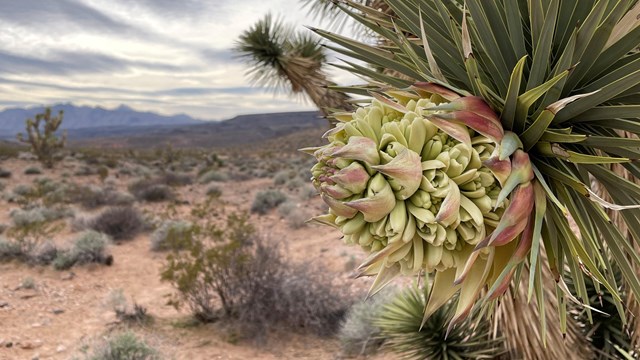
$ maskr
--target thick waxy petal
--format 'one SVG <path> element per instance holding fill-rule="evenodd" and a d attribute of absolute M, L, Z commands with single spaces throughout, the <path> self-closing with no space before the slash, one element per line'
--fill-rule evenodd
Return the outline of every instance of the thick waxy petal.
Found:
<path fill-rule="evenodd" d="M 347 206 L 341 201 L 335 199 L 325 194 L 321 194 L 322 199 L 331 209 L 336 215 L 344 217 L 350 218 L 356 215 L 357 210 Z"/>
<path fill-rule="evenodd" d="M 442 118 L 435 114 L 433 115 L 427 116 L 427 119 L 433 123 L 437 127 L 444 132 L 450 136 L 463 143 L 471 147 L 471 141 L 470 137 L 469 132 L 465 126 Z"/>
<path fill-rule="evenodd" d="M 353 201 L 347 202 L 344 204 L 363 213 L 365 221 L 370 222 L 375 222 L 380 220 L 390 213 L 396 205 L 396 199 L 392 189 L 388 183 L 384 178 L 382 174 L 378 174 L 371 180 L 367 197 Z"/>
<path fill-rule="evenodd" d="M 479 243 L 476 249 L 480 249 L 488 245 L 500 246 L 510 242 L 522 232 L 527 224 L 528 220 L 533 208 L 534 200 L 534 192 L 532 182 L 519 185 L 512 195 L 511 201 L 500 221 L 490 238 L 486 239 Z"/>
<path fill-rule="evenodd" d="M 382 165 L 372 166 L 372 168 L 392 178 L 394 181 L 401 189 L 396 192 L 396 196 L 401 200 L 405 200 L 415 193 L 415 192 L 420 186 L 422 179 L 422 167 L 420 155 L 409 149 L 405 148 L 394 158 L 389 163 Z"/>
<path fill-rule="evenodd" d="M 370 176 L 364 167 L 360 164 L 356 162 L 352 162 L 350 165 L 343 169 L 342 169 L 332 176 L 330 178 L 332 181 L 355 194 L 363 192 L 366 188 Z"/>
<path fill-rule="evenodd" d="M 348 159 L 363 161 L 371 165 L 375 165 L 379 164 L 380 158 L 377 148 L 377 145 L 375 141 L 369 138 L 360 136 L 354 136 L 349 138 L 348 143 L 342 147 L 333 152 L 332 156 L 337 157 L 342 157 Z"/>
<path fill-rule="evenodd" d="M 496 203 L 496 207 L 500 205 L 517 185 L 529 182 L 533 179 L 534 175 L 531 163 L 528 154 L 523 151 L 518 149 L 514 154 L 511 163 L 512 167 L 511 172 L 498 196 Z"/>
<path fill-rule="evenodd" d="M 439 95 L 446 100 L 452 101 L 461 97 L 460 95 L 449 89 L 440 85 L 434 83 L 424 82 L 416 82 L 412 87 L 412 89 L 419 93 L 422 97 L 426 97 L 431 94 L 435 94 Z"/>
<path fill-rule="evenodd" d="M 492 156 L 492 157 L 484 161 L 483 165 L 490 169 L 492 173 L 499 182 L 502 187 L 504 187 L 506 181 L 511 173 L 511 159 L 507 158 L 503 160 L 499 160 L 498 156 Z"/>
<path fill-rule="evenodd" d="M 459 213 L 461 198 L 460 190 L 456 184 L 451 183 L 449 187 L 449 191 L 447 195 L 442 203 L 435 220 L 442 225 L 446 227 L 454 223 L 459 215 Z"/>
<path fill-rule="evenodd" d="M 353 195 L 353 193 L 348 190 L 341 187 L 342 186 L 334 185 L 322 184 L 320 188 L 321 192 L 328 194 L 331 197 L 335 199 L 344 199 Z"/>
<path fill-rule="evenodd" d="M 488 119 L 470 111 L 461 111 L 463 110 L 449 113 L 438 113 L 437 115 L 439 118 L 463 124 L 495 142 L 500 142 L 502 139 L 504 134 L 501 126 L 489 120 Z"/>

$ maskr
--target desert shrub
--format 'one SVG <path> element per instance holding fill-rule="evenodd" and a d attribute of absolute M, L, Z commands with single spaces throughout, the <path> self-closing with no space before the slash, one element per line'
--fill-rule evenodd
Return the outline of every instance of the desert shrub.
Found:
<path fill-rule="evenodd" d="M 220 187 L 216 185 L 211 185 L 207 188 L 206 193 L 206 195 L 210 197 L 218 198 L 219 197 L 222 195 L 222 191 Z"/>
<path fill-rule="evenodd" d="M 306 210 L 300 210 L 302 211 L 297 211 L 286 217 L 286 219 L 288 226 L 294 229 L 299 229 L 306 226 L 308 221 L 311 216 L 309 214 Z"/>
<path fill-rule="evenodd" d="M 22 259 L 27 255 L 24 251 L 23 247 L 17 242 L 6 238 L 7 237 L 0 236 L 0 261 L 7 261 L 15 259 Z"/>
<path fill-rule="evenodd" d="M 42 174 L 42 169 L 36 166 L 30 166 L 25 169 L 24 172 L 25 175 L 37 175 Z"/>
<path fill-rule="evenodd" d="M 224 173 L 217 170 L 209 170 L 200 176 L 199 181 L 199 182 L 203 184 L 207 184 L 214 181 L 219 182 L 224 182 L 228 180 L 228 175 Z"/>
<path fill-rule="evenodd" d="M 76 259 L 76 264 L 97 263 L 109 263 L 111 258 L 106 249 L 110 241 L 108 235 L 94 231 L 86 231 L 81 234 L 74 240 L 72 248 L 70 250 L 72 257 Z"/>
<path fill-rule="evenodd" d="M 4 191 L 6 187 L 6 184 L 4 182 L 0 182 L 0 191 Z"/>
<path fill-rule="evenodd" d="M 15 227 L 26 227 L 38 223 L 48 222 L 64 218 L 73 216 L 73 211 L 69 209 L 60 207 L 56 208 L 40 207 L 29 209 L 14 209 L 9 213 Z"/>
<path fill-rule="evenodd" d="M 254 234 L 246 216 L 231 215 L 227 220 L 226 228 L 220 229 L 214 226 L 201 227 L 196 226 L 191 236 L 182 239 L 184 251 L 172 250 L 162 271 L 162 279 L 170 282 L 179 292 L 172 302 L 176 306 L 186 304 L 199 321 L 213 321 L 221 318 L 232 320 L 245 336 L 256 338 L 276 328 L 299 329 L 323 335 L 332 334 L 336 329 L 350 301 L 347 295 L 331 283 L 331 277 L 307 264 L 299 266 L 287 262 L 277 246 L 262 239 Z"/>
<path fill-rule="evenodd" d="M 184 221 L 173 221 L 169 220 L 162 223 L 160 227 L 154 231 L 151 237 L 151 250 L 158 251 L 169 250 L 175 245 L 180 244 L 182 239 L 191 235 L 193 226 L 191 223 Z"/>
<path fill-rule="evenodd" d="M 12 176 L 12 172 L 8 170 L 1 168 L 0 169 L 0 178 L 10 178 Z"/>
<path fill-rule="evenodd" d="M 139 325 L 151 323 L 152 318 L 147 309 L 135 302 L 130 305 L 121 289 L 116 289 L 110 293 L 106 304 L 111 307 L 115 314 L 117 319 L 128 324 L 137 324 Z"/>
<path fill-rule="evenodd" d="M 193 179 L 190 174 L 183 173 L 169 172 L 165 172 L 161 177 L 163 183 L 169 186 L 179 187 L 189 185 L 193 183 Z"/>
<path fill-rule="evenodd" d="M 101 343 L 95 347 L 92 353 L 88 358 L 90 360 L 154 360 L 161 359 L 159 352 L 155 349 L 147 344 L 144 340 L 139 339 L 134 333 L 128 331 L 122 333 L 110 336 Z"/>
<path fill-rule="evenodd" d="M 34 264 L 41 265 L 47 265 L 52 263 L 57 257 L 59 251 L 57 247 L 53 242 L 49 240 L 44 242 L 36 247 L 33 251 L 31 256 L 31 260 Z"/>
<path fill-rule="evenodd" d="M 103 206 L 120 206 L 131 205 L 135 200 L 132 195 L 112 189 L 105 189 L 94 186 L 74 186 L 67 189 L 69 200 L 70 202 L 79 203 L 84 209 L 94 209 Z"/>
<path fill-rule="evenodd" d="M 303 200 L 308 200 L 318 196 L 318 191 L 312 186 L 310 186 L 306 185 L 308 186 L 303 186 L 300 191 L 300 198 Z"/>
<path fill-rule="evenodd" d="M 123 206 L 121 207 L 111 207 L 106 209 L 94 218 L 89 220 L 87 226 L 94 230 L 108 235 L 115 240 L 126 240 L 131 239 L 141 231 L 144 227 L 144 221 L 139 211 L 132 207 L 128 206 Z"/>
<path fill-rule="evenodd" d="M 290 180 L 292 175 L 290 171 L 286 170 L 282 171 L 280 171 L 274 175 L 274 185 L 283 185 L 288 181 Z"/>
<path fill-rule="evenodd" d="M 12 189 L 13 194 L 20 196 L 28 196 L 33 192 L 33 188 L 31 186 L 24 184 L 20 184 L 16 186 Z"/>
<path fill-rule="evenodd" d="M 374 353 L 382 344 L 384 340 L 381 335 L 381 330 L 374 322 L 379 318 L 383 307 L 391 300 L 394 293 L 394 290 L 385 290 L 368 299 L 354 304 L 347 312 L 345 318 L 342 322 L 338 334 L 338 338 L 341 344 L 341 349 L 344 354 L 348 356 L 365 356 Z"/>
<path fill-rule="evenodd" d="M 25 277 L 27 278 L 23 278 L 21 282 L 19 287 L 22 289 L 34 289 L 36 288 L 36 284 L 35 280 L 31 277 Z"/>
<path fill-rule="evenodd" d="M 293 179 L 292 179 L 286 183 L 286 186 L 288 190 L 294 190 L 299 189 L 303 187 L 305 183 L 300 179 L 299 178 L 295 178 Z"/>
<path fill-rule="evenodd" d="M 276 207 L 287 200 L 287 198 L 285 194 L 277 190 L 267 190 L 258 192 L 255 197 L 251 207 L 251 212 L 261 214 L 261 215 L 266 214 L 270 210 Z"/>
<path fill-rule="evenodd" d="M 299 209 L 299 206 L 295 203 L 291 201 L 286 201 L 284 202 L 278 206 L 278 212 L 282 217 L 286 217 L 288 216 Z"/>
<path fill-rule="evenodd" d="M 140 200 L 151 202 L 157 202 L 166 201 L 172 199 L 174 196 L 172 189 L 166 185 L 159 184 L 157 185 L 153 185 L 147 188 L 136 193 L 136 197 Z"/>

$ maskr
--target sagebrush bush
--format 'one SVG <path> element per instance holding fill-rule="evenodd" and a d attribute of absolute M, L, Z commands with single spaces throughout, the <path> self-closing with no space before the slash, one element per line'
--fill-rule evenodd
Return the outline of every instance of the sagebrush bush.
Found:
<path fill-rule="evenodd" d="M 169 200 L 174 197 L 173 190 L 169 186 L 162 183 L 163 179 L 159 178 L 154 178 L 152 179 L 144 179 L 133 182 L 129 186 L 129 190 L 138 200 L 150 202 L 157 202 Z"/>
<path fill-rule="evenodd" d="M 117 319 L 128 324 L 136 324 L 141 325 L 150 323 L 153 319 L 146 308 L 135 302 L 133 304 L 129 304 L 124 294 L 122 289 L 116 289 L 111 292 L 107 300 L 107 304 L 114 312 Z"/>
<path fill-rule="evenodd" d="M 132 207 L 128 206 L 123 206 L 119 207 L 111 207 L 106 209 L 101 213 L 95 217 L 89 220 L 87 226 L 94 230 L 108 235 L 114 240 L 129 240 L 136 236 L 144 227 L 144 221 L 142 216 L 139 211 Z"/>
<path fill-rule="evenodd" d="M 10 178 L 12 176 L 12 172 L 6 169 L 0 168 L 0 178 Z"/>
<path fill-rule="evenodd" d="M 0 235 L 0 260 L 2 262 L 11 260 L 24 258 L 26 255 L 23 248 L 15 241 L 6 238 Z"/>
<path fill-rule="evenodd" d="M 168 250 L 173 248 L 181 243 L 183 238 L 190 236 L 193 230 L 193 226 L 191 223 L 184 221 L 173 221 L 169 220 L 164 222 L 155 230 L 151 236 L 151 250 L 158 251 Z"/>
<path fill-rule="evenodd" d="M 214 181 L 219 182 L 223 182 L 228 181 L 228 175 L 224 173 L 217 170 L 209 170 L 200 176 L 199 181 L 199 182 L 203 184 L 207 184 Z"/>
<path fill-rule="evenodd" d="M 100 263 L 109 264 L 111 257 L 107 252 L 107 248 L 111 240 L 108 235 L 94 231 L 85 231 L 78 236 L 73 242 L 70 252 L 72 256 L 76 261 L 77 264 L 96 263 Z"/>
<path fill-rule="evenodd" d="M 285 171 L 280 171 L 274 175 L 274 185 L 283 185 L 289 181 L 292 177 L 292 176 L 295 177 L 295 174 L 288 170 L 283 170 Z"/>
<path fill-rule="evenodd" d="M 380 316 L 383 308 L 394 296 L 394 289 L 386 289 L 368 299 L 356 303 L 350 307 L 346 314 L 345 318 L 342 322 L 338 334 L 338 338 L 341 344 L 341 349 L 344 354 L 348 356 L 365 356 L 376 352 L 382 344 L 384 340 L 381 335 L 381 330 L 375 323 Z"/>
<path fill-rule="evenodd" d="M 24 172 L 25 175 L 35 175 L 42 174 L 42 169 L 36 166 L 30 166 L 25 169 Z"/>
<path fill-rule="evenodd" d="M 68 217 L 73 217 L 73 211 L 67 208 L 57 208 L 38 207 L 30 209 L 14 209 L 9 213 L 15 227 L 26 227 L 36 223 L 41 223 L 48 222 Z"/>
<path fill-rule="evenodd" d="M 122 206 L 131 205 L 135 201 L 134 197 L 130 194 L 112 189 L 105 189 L 95 186 L 73 186 L 67 190 L 69 199 L 70 202 L 79 203 L 84 209 L 93 209 L 104 206 Z"/>
<path fill-rule="evenodd" d="M 251 212 L 256 213 L 263 215 L 267 213 L 270 210 L 276 207 L 287 200 L 287 198 L 285 194 L 277 190 L 267 190 L 258 192 L 255 197 L 251 207 Z"/>
<path fill-rule="evenodd" d="M 55 244 L 50 240 L 44 242 L 36 247 L 32 253 L 31 257 L 31 261 L 35 264 L 40 265 L 46 265 L 50 264 L 57 258 L 59 250 Z"/>
<path fill-rule="evenodd" d="M 92 353 L 88 358 L 90 360 L 156 360 L 161 359 L 160 353 L 155 349 L 147 344 L 144 340 L 139 339 L 134 333 L 128 331 L 123 333 L 112 335 L 107 338 L 100 344 L 95 347 Z"/>

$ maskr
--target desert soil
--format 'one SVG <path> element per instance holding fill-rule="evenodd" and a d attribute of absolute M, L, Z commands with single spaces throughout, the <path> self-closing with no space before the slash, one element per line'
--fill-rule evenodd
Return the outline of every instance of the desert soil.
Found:
<path fill-rule="evenodd" d="M 119 288 L 129 300 L 146 307 L 154 319 L 152 324 L 130 328 L 170 359 L 341 359 L 339 340 L 302 334 L 296 329 L 268 335 L 266 343 L 259 346 L 249 341 L 235 341 L 225 330 L 224 325 L 216 323 L 189 327 L 189 313 L 185 310 L 180 311 L 167 304 L 167 296 L 175 292 L 170 284 L 161 281 L 159 274 L 166 254 L 150 251 L 150 232 L 137 236 L 134 240 L 111 246 L 110 250 L 114 257 L 113 266 L 77 266 L 68 271 L 56 271 L 50 266 L 32 266 L 16 262 L 0 263 L 0 359 L 63 359 L 82 358 L 82 348 L 90 346 L 110 333 L 122 330 L 126 326 L 118 322 L 112 309 L 107 304 L 108 295 Z M 350 277 L 353 267 L 365 257 L 360 250 L 343 244 L 337 231 L 312 224 L 296 230 L 290 228 L 274 209 L 265 216 L 250 215 L 254 224 L 264 236 L 281 241 L 288 257 L 293 261 L 314 262 L 335 276 L 336 282 L 346 284 L 356 293 L 366 289 L 369 283 L 366 279 L 355 280 Z M 256 191 L 274 186 L 271 178 L 221 182 L 223 212 L 248 211 Z M 3 181 L 8 192 L 19 184 L 30 184 L 39 176 L 58 179 L 69 165 L 46 171 L 42 175 L 24 175 L 24 169 L 36 163 L 16 159 L 3 162 L 2 167 L 11 171 L 14 176 Z M 179 198 L 193 204 L 204 198 L 205 186 L 196 184 L 180 188 Z M 0 203 L 0 223 L 10 224 L 9 212 L 19 206 L 2 199 Z M 311 214 L 321 214 L 324 206 L 317 197 L 302 204 Z M 68 225 L 54 240 L 61 245 L 69 242 L 73 235 Z M 97 175 L 73 178 L 73 182 L 100 184 Z M 135 203 L 140 210 L 156 211 L 164 205 Z M 20 285 L 28 277 L 35 281 L 35 289 L 21 289 Z M 118 181 L 123 190 L 134 177 L 120 176 Z M 189 205 L 178 205 L 178 211 L 189 212 Z M 391 359 L 391 355 L 379 354 L 374 359 Z M 76 213 L 87 212 L 77 208 Z"/>

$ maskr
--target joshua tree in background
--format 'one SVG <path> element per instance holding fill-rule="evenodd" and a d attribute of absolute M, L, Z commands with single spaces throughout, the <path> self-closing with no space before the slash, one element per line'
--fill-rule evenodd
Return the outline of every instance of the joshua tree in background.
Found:
<path fill-rule="evenodd" d="M 347 95 L 329 89 L 334 83 L 329 80 L 323 68 L 326 58 L 324 51 L 319 41 L 310 34 L 294 32 L 291 28 L 274 19 L 268 14 L 240 36 L 235 49 L 251 66 L 248 73 L 256 83 L 272 88 L 277 91 L 284 91 L 296 94 L 306 94 L 317 107 L 326 115 L 328 109 L 350 109 L 349 99 Z"/>
<path fill-rule="evenodd" d="M 17 139 L 21 142 L 31 145 L 31 150 L 37 157 L 40 162 L 48 168 L 53 167 L 55 154 L 58 150 L 63 149 L 66 139 L 66 133 L 59 137 L 55 134 L 62 122 L 63 118 L 63 111 L 59 112 L 58 116 L 52 116 L 50 108 L 46 108 L 44 113 L 36 114 L 35 119 L 26 119 L 26 137 L 21 133 L 17 134 Z"/>

